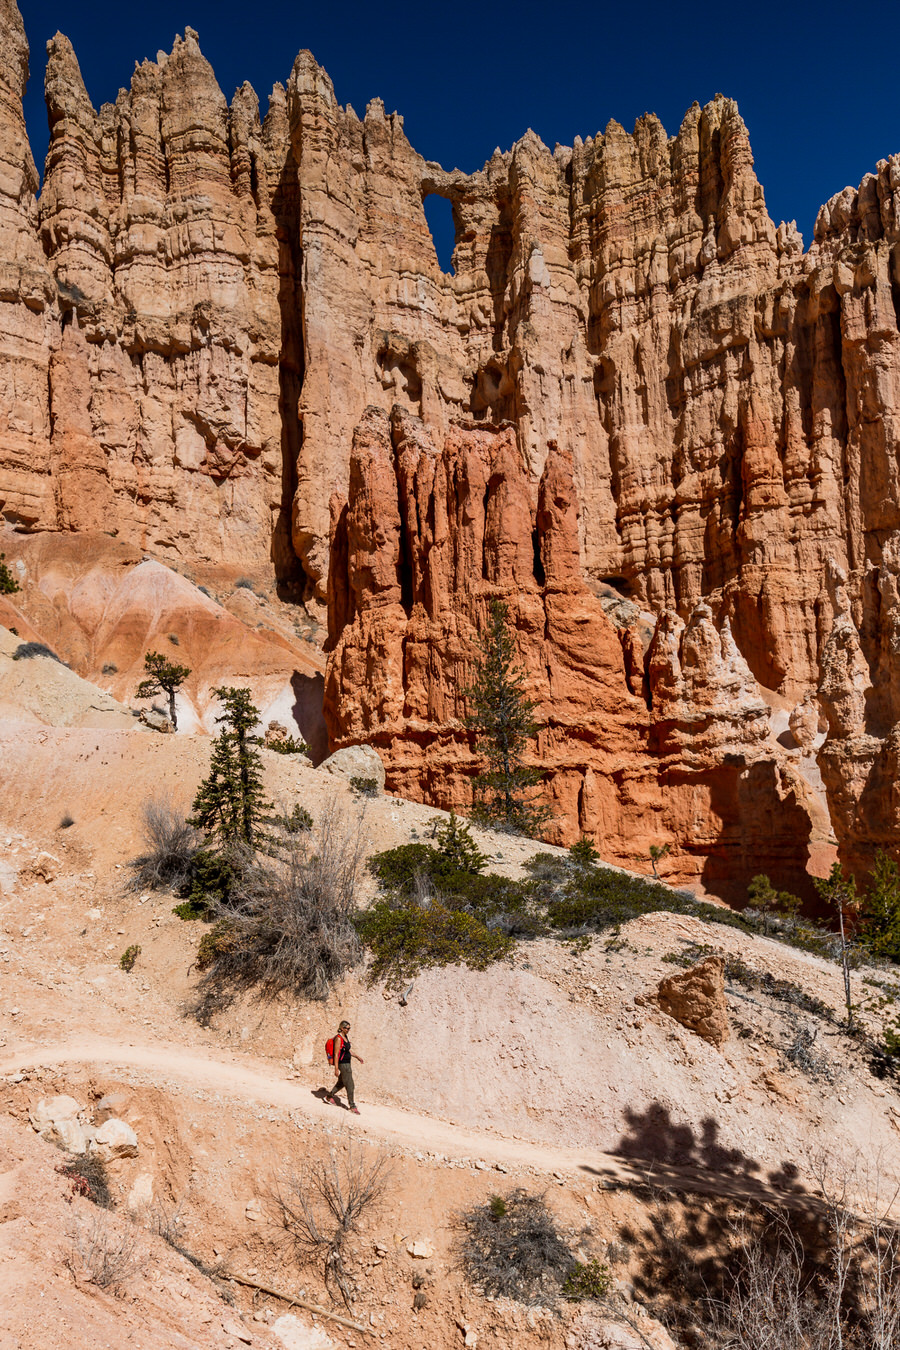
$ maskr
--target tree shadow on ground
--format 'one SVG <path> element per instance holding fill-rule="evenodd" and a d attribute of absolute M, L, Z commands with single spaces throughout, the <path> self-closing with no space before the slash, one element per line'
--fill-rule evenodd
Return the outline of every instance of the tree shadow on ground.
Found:
<path fill-rule="evenodd" d="M 811 1199 L 799 1176 L 797 1165 L 788 1159 L 766 1172 L 760 1163 L 736 1147 L 728 1147 L 721 1142 L 719 1122 L 709 1115 L 698 1124 L 673 1119 L 668 1108 L 659 1102 L 653 1102 L 642 1112 L 627 1108 L 624 1113 L 626 1129 L 611 1153 L 623 1160 L 623 1165 L 597 1168 L 583 1165 L 583 1169 L 605 1179 L 608 1186 L 630 1186 L 637 1182 L 674 1191 L 696 1191 L 723 1194 L 740 1199 L 757 1199 L 771 1204 L 802 1208 L 803 1197 Z"/>
<path fill-rule="evenodd" d="M 712 1302 L 725 1299 L 738 1275 L 742 1249 L 753 1239 L 765 1239 L 777 1214 L 785 1214 L 808 1254 L 823 1251 L 824 1217 L 821 1201 L 804 1187 L 795 1164 L 787 1159 L 769 1169 L 737 1147 L 728 1147 L 721 1141 L 719 1121 L 709 1115 L 697 1124 L 674 1119 L 666 1106 L 654 1101 L 643 1111 L 625 1110 L 625 1129 L 612 1153 L 622 1160 L 601 1168 L 583 1165 L 583 1170 L 602 1178 L 606 1189 L 626 1189 L 641 1202 L 639 1217 L 619 1228 L 618 1241 L 636 1297 L 663 1323 L 693 1346 L 711 1347 L 708 1313 Z"/>

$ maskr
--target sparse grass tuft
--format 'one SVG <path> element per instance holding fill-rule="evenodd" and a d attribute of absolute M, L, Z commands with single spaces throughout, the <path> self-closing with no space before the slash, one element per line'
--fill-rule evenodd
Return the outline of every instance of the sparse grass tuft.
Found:
<path fill-rule="evenodd" d="M 380 795 L 380 791 L 377 779 L 373 776 L 351 776 L 349 782 L 354 791 L 359 795 L 364 797 L 373 798 Z"/>
<path fill-rule="evenodd" d="M 119 1224 L 103 1213 L 96 1213 L 88 1218 L 79 1218 L 70 1237 L 70 1245 L 65 1262 L 77 1278 L 88 1281 L 97 1287 L 118 1294 L 141 1267 L 143 1258 L 139 1245 L 137 1232 L 129 1226 Z"/>
<path fill-rule="evenodd" d="M 191 881 L 195 861 L 202 848 L 202 837 L 166 799 L 150 799 L 142 807 L 142 830 L 146 851 L 128 863 L 132 873 L 130 885 L 131 890 L 149 889 L 154 890 L 170 889 L 179 891 Z"/>
<path fill-rule="evenodd" d="M 137 944 L 132 944 L 126 948 L 119 960 L 119 967 L 128 974 L 132 971 L 141 952 L 141 946 Z"/>

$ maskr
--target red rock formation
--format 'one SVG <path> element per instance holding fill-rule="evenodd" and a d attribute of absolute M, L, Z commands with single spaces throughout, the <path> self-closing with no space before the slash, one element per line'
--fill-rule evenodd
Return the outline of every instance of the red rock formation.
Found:
<path fill-rule="evenodd" d="M 439 455 L 419 420 L 398 407 L 391 416 L 371 406 L 355 431 L 347 506 L 335 501 L 329 601 L 333 620 L 325 692 L 325 716 L 334 745 L 375 744 L 385 762 L 390 790 L 465 810 L 471 803 L 471 777 L 480 765 L 465 725 L 465 696 L 491 598 L 507 603 L 528 694 L 536 703 L 541 727 L 533 757 L 546 771 L 543 794 L 554 814 L 550 837 L 566 844 L 587 833 L 610 858 L 645 866 L 650 842 L 671 844 L 670 876 L 702 880 L 717 891 L 767 865 L 777 875 L 798 879 L 804 871 L 811 824 L 770 741 L 768 711 L 725 623 L 717 632 L 707 605 L 698 606 L 687 628 L 670 612 L 661 616 L 647 663 L 652 707 L 629 688 L 635 634 L 616 631 L 580 574 L 577 503 L 570 455 L 552 445 L 536 493 L 512 428 L 452 425 Z"/>
<path fill-rule="evenodd" d="M 646 612 L 674 611 L 686 622 L 700 601 L 729 616 L 734 642 L 756 679 L 795 704 L 833 675 L 826 648 L 836 612 L 825 578 L 828 559 L 845 571 L 848 605 L 872 687 L 863 733 L 880 741 L 878 781 L 889 774 L 898 719 L 891 590 L 900 530 L 898 251 L 900 247 L 900 155 L 823 206 L 808 253 L 794 227 L 769 220 L 742 120 L 730 99 L 692 107 L 672 138 L 652 115 L 551 153 L 532 132 L 470 176 L 425 162 L 377 99 L 362 117 L 337 103 L 330 81 L 308 53 L 300 53 L 286 87 L 275 86 L 264 122 L 247 84 L 227 103 L 191 29 L 154 62 L 144 61 L 115 103 L 93 110 L 67 39 L 52 38 L 45 82 L 52 134 L 41 202 L 20 113 L 28 50 L 15 0 L 0 3 L 0 510 L 17 529 L 86 530 L 113 518 L 121 539 L 181 567 L 211 562 L 294 581 L 324 599 L 333 497 L 346 498 L 355 430 L 367 407 L 402 407 L 422 423 L 402 457 L 399 524 L 431 490 L 412 441 L 443 447 L 458 420 L 514 428 L 504 452 L 527 468 L 525 496 L 503 461 L 486 531 L 493 542 L 481 580 L 500 587 L 529 567 L 525 535 L 501 539 L 498 522 L 523 522 L 553 445 L 571 466 L 579 512 L 566 546 L 592 590 L 611 580 Z M 398 562 L 400 581 L 385 582 L 381 547 L 350 549 L 355 581 L 333 599 L 345 607 L 370 578 L 385 609 L 466 569 L 443 556 L 458 546 L 436 534 L 434 564 Z M 844 850 L 889 842 L 894 816 L 856 810 L 867 750 L 853 749 L 854 771 L 839 769 L 833 730 L 824 769 Z M 423 678 L 409 682 L 409 713 L 382 689 L 392 728 L 439 699 L 427 624 L 408 638 Z M 422 204 L 434 192 L 452 201 L 457 233 L 453 276 L 440 270 Z M 635 632 L 624 640 L 627 688 L 639 700 L 645 688 Z M 482 457 L 458 445 L 454 491 L 487 470 Z M 453 496 L 436 491 L 455 539 Z M 335 633 L 352 620 L 350 607 L 330 615 Z M 336 716 L 339 729 L 363 715 L 354 705 Z M 459 548 L 480 526 L 460 521 Z M 522 612 L 537 614 L 532 589 Z"/>

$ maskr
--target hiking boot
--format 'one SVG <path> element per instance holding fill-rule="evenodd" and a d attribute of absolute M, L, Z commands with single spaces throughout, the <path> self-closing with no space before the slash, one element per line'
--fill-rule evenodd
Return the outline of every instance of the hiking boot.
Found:
<path fill-rule="evenodd" d="M 359 1115 L 360 1113 L 357 1107 L 355 1105 L 348 1108 L 351 1113 Z"/>

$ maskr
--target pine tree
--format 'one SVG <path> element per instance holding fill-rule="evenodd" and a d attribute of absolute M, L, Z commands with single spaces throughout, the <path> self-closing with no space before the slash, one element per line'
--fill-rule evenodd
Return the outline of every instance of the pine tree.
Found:
<path fill-rule="evenodd" d="M 539 728 L 533 716 L 536 705 L 525 693 L 523 672 L 515 663 L 515 644 L 508 625 L 508 610 L 503 602 L 494 599 L 491 603 L 489 626 L 479 641 L 480 652 L 472 684 L 461 692 L 472 707 L 465 724 L 477 734 L 477 746 L 488 759 L 489 769 L 473 779 L 473 816 L 485 823 L 532 836 L 538 835 L 550 816 L 549 808 L 533 804 L 529 793 L 543 780 L 543 771 L 524 764 L 523 755 L 527 742 L 535 737 Z"/>
<path fill-rule="evenodd" d="M 149 652 L 144 657 L 145 672 L 148 677 L 139 684 L 136 694 L 138 698 L 151 698 L 163 693 L 168 697 L 170 719 L 175 730 L 177 723 L 175 695 L 177 691 L 191 672 L 190 668 L 169 662 L 164 654 L 156 652 Z"/>
<path fill-rule="evenodd" d="M 864 942 L 875 955 L 894 961 L 900 960 L 900 866 L 882 850 L 878 849 L 866 892 L 862 918 Z"/>
<path fill-rule="evenodd" d="M 223 725 L 212 750 L 209 774 L 198 789 L 189 823 L 225 848 L 240 846 L 255 850 L 270 843 L 266 827 L 272 820 L 270 803 L 266 799 L 262 784 L 261 757 L 258 748 L 262 739 L 252 733 L 260 716 L 246 688 L 220 687 L 213 691 L 223 704 L 223 712 L 215 721 Z"/>

